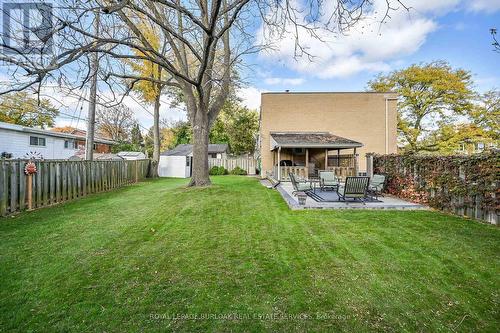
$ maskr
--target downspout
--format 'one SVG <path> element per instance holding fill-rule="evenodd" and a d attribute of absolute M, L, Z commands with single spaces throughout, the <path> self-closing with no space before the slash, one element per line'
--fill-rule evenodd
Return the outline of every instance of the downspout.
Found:
<path fill-rule="evenodd" d="M 398 100 L 398 98 L 390 97 L 386 97 L 385 100 L 385 154 L 389 154 L 389 147 L 388 149 L 389 142 L 388 121 L 389 105 L 388 101 L 391 100 Z"/>
<path fill-rule="evenodd" d="M 257 163 L 261 178 L 264 178 L 264 173 L 262 169 L 262 158 L 263 154 L 262 149 L 262 139 L 263 141 L 262 132 L 262 106 L 259 106 L 259 118 L 258 125 L 259 129 L 258 130 L 258 136 L 256 142 L 256 146 L 254 154 L 254 158 L 258 159 L 257 160 Z"/>

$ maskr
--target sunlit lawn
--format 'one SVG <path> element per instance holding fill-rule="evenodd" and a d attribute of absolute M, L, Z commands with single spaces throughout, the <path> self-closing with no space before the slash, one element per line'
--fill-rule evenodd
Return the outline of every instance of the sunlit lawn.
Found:
<path fill-rule="evenodd" d="M 254 178 L 231 176 L 213 177 L 215 185 L 209 188 L 185 189 L 186 180 L 163 179 L 143 183 L 59 206 L 0 219 L 0 331 L 81 332 L 201 331 L 307 331 L 446 331 L 498 331 L 500 324 L 500 232 L 499 228 L 434 212 L 414 211 L 290 211 L 277 192 L 264 188 Z"/>

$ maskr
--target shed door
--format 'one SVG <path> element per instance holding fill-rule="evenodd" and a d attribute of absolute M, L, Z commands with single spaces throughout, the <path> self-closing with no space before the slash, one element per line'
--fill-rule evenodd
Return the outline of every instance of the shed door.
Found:
<path fill-rule="evenodd" d="M 192 173 L 192 156 L 186 156 L 186 177 L 191 177 Z"/>

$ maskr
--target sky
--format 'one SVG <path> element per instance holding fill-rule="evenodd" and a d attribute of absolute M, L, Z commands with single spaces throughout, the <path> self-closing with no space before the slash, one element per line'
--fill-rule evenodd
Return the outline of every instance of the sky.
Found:
<path fill-rule="evenodd" d="M 289 35 L 274 42 L 274 52 L 264 51 L 244 58 L 246 66 L 242 74 L 247 84 L 238 91 L 245 105 L 258 110 L 261 92 L 280 91 L 365 91 L 368 81 L 380 73 L 385 73 L 415 64 L 445 59 L 455 68 L 461 68 L 472 71 L 476 89 L 480 92 L 500 88 L 500 53 L 493 51 L 492 40 L 489 29 L 496 27 L 500 30 L 500 0 L 401 0 L 411 9 L 407 11 L 402 8 L 391 13 L 391 18 L 383 25 L 379 24 L 386 0 L 374 0 L 374 8 L 365 19 L 344 35 L 339 36 L 326 31 L 319 31 L 323 41 L 312 38 L 299 30 L 300 41 L 314 57 L 313 62 L 306 57 L 294 57 L 294 47 L 293 36 Z M 84 128 L 87 105 L 76 96 L 68 96 L 47 87 L 45 93 L 65 113 L 56 119 L 56 126 L 70 126 Z M 125 104 L 131 108 L 145 132 L 152 124 L 152 106 L 143 104 L 135 97 L 126 97 Z M 161 108 L 161 117 L 167 122 L 186 119 L 183 109 L 169 107 L 169 102 L 165 96 Z M 260 26 L 255 33 L 257 43 L 265 31 L 265 27 Z"/>
<path fill-rule="evenodd" d="M 325 35 L 329 42 L 324 43 L 307 37 L 301 41 L 310 46 L 309 52 L 318 57 L 312 62 L 305 58 L 294 59 L 291 39 L 278 41 L 278 52 L 262 53 L 250 59 L 256 73 L 242 94 L 249 106 L 255 108 L 260 105 L 259 94 L 266 91 L 366 91 L 367 82 L 379 73 L 386 73 L 414 64 L 430 62 L 437 60 L 446 60 L 455 68 L 461 68 L 471 71 L 477 90 L 481 92 L 492 89 L 500 89 L 500 53 L 493 52 L 492 41 L 489 29 L 495 27 L 500 28 L 500 0 L 474 0 L 468 1 L 448 0 L 405 1 L 412 7 L 409 11 L 400 10 L 391 14 L 392 19 L 379 30 L 377 15 L 373 15 L 374 19 L 346 36 Z"/>

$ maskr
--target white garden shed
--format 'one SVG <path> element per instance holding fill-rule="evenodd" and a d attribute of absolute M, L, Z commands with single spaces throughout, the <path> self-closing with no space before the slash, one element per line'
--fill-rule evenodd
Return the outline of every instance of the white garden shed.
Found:
<path fill-rule="evenodd" d="M 191 177 L 192 169 L 192 156 L 193 146 L 190 144 L 181 144 L 172 149 L 161 153 L 158 168 L 158 173 L 160 177 L 166 177 L 187 178 Z M 228 144 L 209 144 L 208 151 L 208 156 L 214 158 L 224 158 L 227 156 L 228 148 Z"/>

